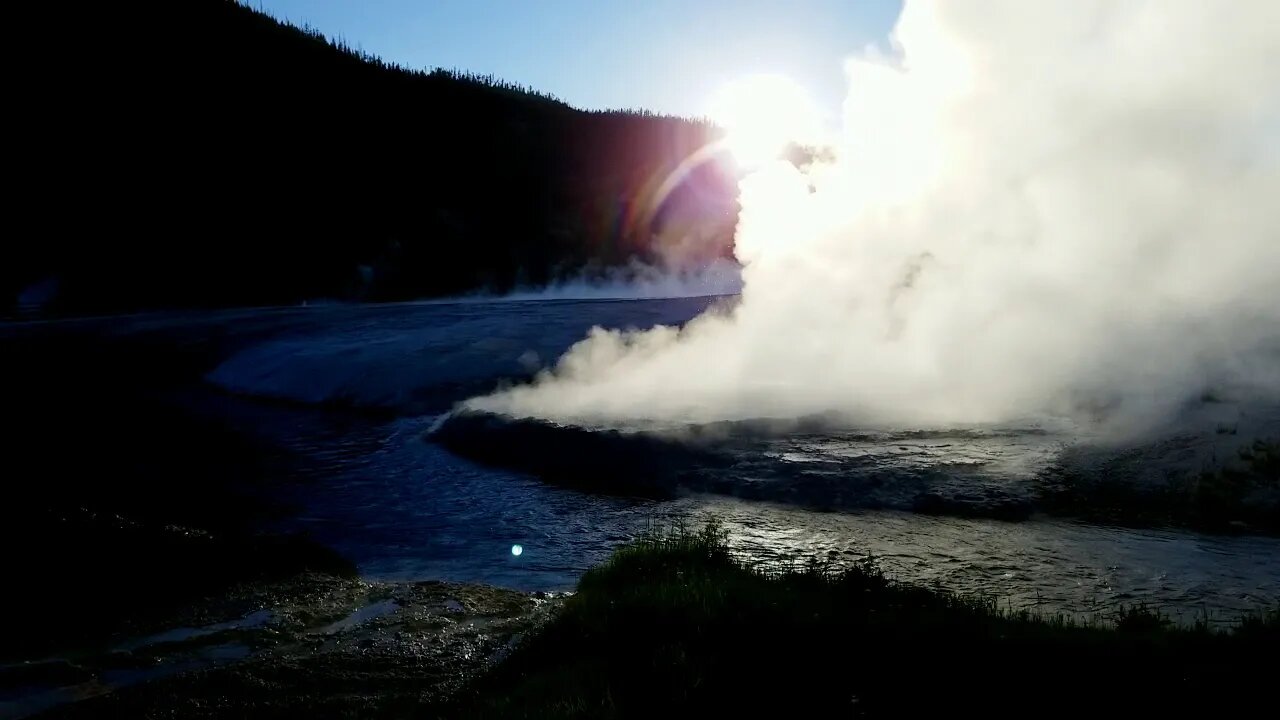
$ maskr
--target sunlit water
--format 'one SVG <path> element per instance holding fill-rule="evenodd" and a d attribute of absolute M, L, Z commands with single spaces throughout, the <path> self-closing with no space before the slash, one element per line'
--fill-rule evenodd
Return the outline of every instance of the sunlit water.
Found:
<path fill-rule="evenodd" d="M 331 410 L 276 409 L 261 412 L 258 429 L 298 459 L 291 471 L 305 482 L 287 486 L 285 500 L 298 510 L 282 525 L 306 531 L 354 559 L 370 578 L 441 578 L 535 589 L 566 589 L 615 547 L 655 524 L 719 517 L 738 550 L 760 560 L 785 562 L 819 555 L 839 563 L 871 554 L 895 577 L 996 596 L 1012 606 L 1087 614 L 1114 609 L 1117 603 L 1144 602 L 1187 617 L 1232 614 L 1280 599 L 1280 541 L 1267 537 L 1216 536 L 1178 530 L 1107 527 L 1044 517 L 1028 502 L 1032 477 L 1078 439 L 1066 428 L 1044 424 L 956 431 L 834 431 L 802 426 L 785 432 L 746 423 L 716 428 L 711 460 L 682 467 L 657 500 L 628 497 L 613 482 L 627 473 L 612 445 L 592 451 L 590 441 L 560 436 L 545 444 L 548 453 L 595 474 L 591 489 L 554 487 L 521 470 L 494 468 L 485 457 L 522 436 L 473 432 L 466 460 L 426 436 L 453 401 L 544 366 L 594 324 L 628 328 L 683 322 L 710 301 L 666 301 L 430 305 L 326 310 L 325 323 L 306 316 L 292 329 L 241 350 L 209 375 L 211 382 L 242 394 L 345 407 L 388 409 L 400 416 L 382 421 Z"/>
<path fill-rule="evenodd" d="M 820 556 L 842 563 L 871 554 L 896 578 L 996 596 L 1010 606 L 1088 614 L 1142 601 L 1190 619 L 1204 613 L 1223 618 L 1280 600 L 1280 538 L 1211 535 L 1180 530 L 1120 528 L 1047 518 L 1028 502 L 1029 479 L 1077 440 L 1066 428 L 1045 425 L 942 431 L 830 431 L 818 426 L 763 432 L 750 423 L 719 427 L 706 459 L 677 468 L 654 500 L 627 496 L 612 481 L 627 474 L 625 452 L 642 461 L 652 453 L 610 445 L 590 458 L 591 487 L 552 486 L 515 466 L 504 470 L 486 461 L 486 452 L 511 447 L 503 435 L 480 430 L 465 436 L 472 447 L 466 460 L 427 434 L 455 402 L 544 367 L 595 324 L 622 327 L 682 322 L 702 311 L 711 300 L 662 301 L 473 303 L 321 308 L 132 320 L 134 328 L 203 332 L 211 325 L 248 338 L 207 376 L 209 386 L 237 394 L 223 407 L 238 427 L 287 452 L 289 482 L 270 484 L 262 490 L 291 509 L 277 526 L 307 532 L 355 561 L 364 575 L 379 579 L 445 579 L 533 589 L 571 589 L 581 573 L 654 524 L 721 518 L 743 556 L 772 562 Z M 553 458 L 561 445 L 570 462 L 590 456 L 591 434 L 583 438 L 552 437 L 545 450 Z"/>
<path fill-rule="evenodd" d="M 698 493 L 667 500 L 639 500 L 554 487 L 521 473 L 482 467 L 421 439 L 431 420 L 411 417 L 357 431 L 345 427 L 343 439 L 314 434 L 292 438 L 291 445 L 313 459 L 310 482 L 294 489 L 301 513 L 285 525 L 304 529 L 356 560 L 365 575 L 385 579 L 443 578 L 533 589 L 570 589 L 583 571 L 604 559 L 612 548 L 657 524 L 718 518 L 726 525 L 736 549 L 759 561 L 797 561 L 816 556 L 842 563 L 872 554 L 893 577 L 995 596 L 1012 606 L 1086 614 L 1113 611 L 1118 603 L 1147 603 L 1192 620 L 1204 613 L 1221 618 L 1280 599 L 1280 540 L 1264 537 L 1215 536 L 1183 531 L 1108 527 L 1039 517 L 1021 522 L 928 515 L 889 510 L 818 512 L 785 504 Z M 335 441 L 349 452 L 334 452 Z"/>

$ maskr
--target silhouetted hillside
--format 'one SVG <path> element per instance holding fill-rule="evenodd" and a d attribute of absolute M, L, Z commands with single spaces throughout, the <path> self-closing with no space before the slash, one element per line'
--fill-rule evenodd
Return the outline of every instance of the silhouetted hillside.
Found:
<path fill-rule="evenodd" d="M 555 98 L 489 78 L 444 71 L 418 72 L 396 67 L 227 0 L 147 1 L 24 11 L 10 18 L 30 49 L 21 60 L 9 168 L 18 232 L 11 236 L 1 282 L 6 304 L 54 297 L 52 308 L 72 312 L 152 307 L 290 302 L 313 298 L 402 299 L 529 283 L 663 252 L 656 244 L 683 244 L 682 254 L 727 254 L 736 212 L 732 182 L 710 164 L 695 171 L 667 198 L 654 197 L 667 175 L 715 132 L 706 123 L 642 113 L 578 111 Z"/>

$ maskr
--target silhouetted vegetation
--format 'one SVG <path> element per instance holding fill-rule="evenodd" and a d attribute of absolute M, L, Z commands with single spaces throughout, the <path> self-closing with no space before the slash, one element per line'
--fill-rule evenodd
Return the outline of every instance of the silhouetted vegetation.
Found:
<path fill-rule="evenodd" d="M 712 713 L 717 717 L 911 716 L 940 711 L 948 715 L 1059 715 L 1099 709 L 1185 715 L 1250 707 L 1268 693 L 1269 656 L 1280 636 L 1280 609 L 1245 618 L 1229 632 L 1211 629 L 1207 622 L 1180 628 L 1146 608 L 1121 608 L 1115 617 L 1085 623 L 1000 609 L 995 601 L 893 582 L 868 561 L 840 570 L 818 561 L 790 568 L 753 567 L 731 555 L 722 533 L 714 525 L 701 531 L 658 533 L 618 552 L 607 564 L 586 574 L 558 617 L 480 685 L 458 714 L 485 717 L 658 717 Z"/>
<path fill-rule="evenodd" d="M 671 170 L 716 132 L 707 122 L 636 112 L 585 112 L 518 84 L 456 70 L 409 70 L 312 31 L 291 26 L 229 0 L 98 3 L 69 13 L 51 6 L 22 9 L 11 17 L 13 31 L 31 42 L 35 69 L 21 71 L 13 113 L 10 205 L 18 215 L 0 275 L 3 304 L 35 302 L 68 312 L 149 307 L 290 302 L 319 297 L 384 300 L 456 293 L 483 287 L 497 290 L 660 253 L 663 231 L 700 234 L 700 253 L 727 254 L 736 211 L 732 181 L 706 165 L 665 200 L 655 193 Z"/>

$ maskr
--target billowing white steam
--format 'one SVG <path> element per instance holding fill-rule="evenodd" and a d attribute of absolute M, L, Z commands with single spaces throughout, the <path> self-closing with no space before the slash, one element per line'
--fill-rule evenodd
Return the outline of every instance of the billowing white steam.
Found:
<path fill-rule="evenodd" d="M 744 293 L 736 308 L 697 319 L 687 326 L 630 333 L 594 331 L 537 382 L 469 401 L 469 408 L 567 421 L 707 420 L 836 412 L 864 423 L 969 423 L 1104 409 L 1134 427 L 1160 417 L 1209 384 L 1245 378 L 1256 387 L 1278 384 L 1274 339 L 1280 334 L 1280 4 L 1271 0 L 1125 2 L 1118 0 L 919 2 L 910 1 L 895 31 L 895 58 L 865 57 L 847 62 L 850 88 L 834 164 L 802 172 L 780 162 L 743 180 L 736 252 L 746 264 Z"/>

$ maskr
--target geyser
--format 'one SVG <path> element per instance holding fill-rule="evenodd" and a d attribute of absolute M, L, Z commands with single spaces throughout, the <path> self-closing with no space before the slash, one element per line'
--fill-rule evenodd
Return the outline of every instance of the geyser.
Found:
<path fill-rule="evenodd" d="M 631 332 L 595 330 L 534 382 L 466 402 L 470 409 L 574 423 L 689 422 L 834 413 L 850 422 L 870 424 L 957 424 L 1002 422 L 1029 416 L 1106 417 L 1129 429 L 1149 426 L 1210 385 L 1270 394 L 1279 386 L 1275 346 L 1280 320 L 1280 89 L 1275 75 L 1280 36 L 1280 4 L 1272 2 L 997 1 L 924 3 L 908 1 L 893 34 L 894 53 L 867 53 L 847 62 L 849 92 L 830 162 L 801 170 L 778 161 L 743 179 L 736 252 L 745 265 L 741 302 L 680 327 Z"/>

